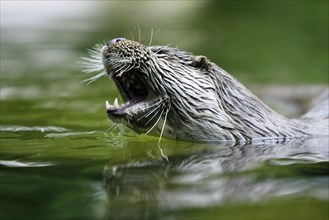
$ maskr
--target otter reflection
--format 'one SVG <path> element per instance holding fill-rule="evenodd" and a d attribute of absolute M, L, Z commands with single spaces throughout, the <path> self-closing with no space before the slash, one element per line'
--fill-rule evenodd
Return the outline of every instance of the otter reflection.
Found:
<path fill-rule="evenodd" d="M 117 219 L 151 219 L 172 211 L 193 208 L 198 208 L 228 204 L 259 202 L 282 196 L 307 196 L 315 198 L 328 200 L 328 162 L 329 158 L 328 138 L 322 139 L 308 139 L 272 145 L 220 146 L 219 149 L 169 157 L 169 162 L 164 162 L 152 160 L 145 162 L 133 162 L 122 165 L 107 164 L 104 169 L 104 184 L 109 202 L 109 208 L 108 215 Z"/>

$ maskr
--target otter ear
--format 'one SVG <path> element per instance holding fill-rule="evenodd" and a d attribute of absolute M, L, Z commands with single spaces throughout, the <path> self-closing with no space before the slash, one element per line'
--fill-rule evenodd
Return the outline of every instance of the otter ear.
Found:
<path fill-rule="evenodd" d="M 202 56 L 194 56 L 192 60 L 191 66 L 195 67 L 196 68 L 200 68 L 207 69 L 207 68 L 210 63 L 210 62 L 207 57 L 200 55 Z"/>

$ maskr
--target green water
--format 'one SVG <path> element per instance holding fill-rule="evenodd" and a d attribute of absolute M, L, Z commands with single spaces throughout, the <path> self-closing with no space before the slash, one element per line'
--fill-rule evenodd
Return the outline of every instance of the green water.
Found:
<path fill-rule="evenodd" d="M 1 1 L 1 66 L 0 181 L 0 219 L 213 219 L 328 219 L 328 153 L 328 139 L 301 140 L 278 144 L 239 146 L 234 147 L 212 144 L 202 144 L 161 140 L 161 148 L 170 161 L 163 160 L 158 145 L 158 138 L 136 134 L 121 126 L 116 126 L 106 119 L 105 100 L 112 100 L 119 95 L 113 83 L 104 77 L 89 85 L 79 82 L 89 77 L 82 72 L 78 62 L 81 56 L 87 56 L 86 50 L 98 42 L 116 37 L 139 38 L 146 44 L 150 41 L 151 26 L 154 31 L 153 44 L 170 44 L 198 54 L 204 54 L 222 66 L 247 85 L 266 83 L 293 85 L 308 84 L 328 84 L 328 1 L 322 1 L 242 1 L 202 2 L 194 1 L 153 3 L 149 2 L 94 1 L 74 2 L 43 2 Z M 142 33 L 139 37 L 138 28 Z"/>

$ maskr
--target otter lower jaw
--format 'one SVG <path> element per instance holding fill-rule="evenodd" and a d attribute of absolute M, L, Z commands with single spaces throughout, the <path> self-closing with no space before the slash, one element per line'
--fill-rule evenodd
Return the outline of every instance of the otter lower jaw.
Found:
<path fill-rule="evenodd" d="M 108 101 L 106 101 L 106 105 L 107 113 L 108 117 L 115 123 L 121 123 L 134 130 L 139 133 L 147 133 L 153 129 L 153 125 L 156 125 L 162 114 L 164 112 L 163 108 L 164 106 L 160 104 L 163 103 L 165 99 L 159 97 L 157 98 L 148 98 L 141 100 L 135 99 L 128 101 L 121 105 L 118 104 L 117 97 L 115 100 L 113 105 L 110 105 Z"/>

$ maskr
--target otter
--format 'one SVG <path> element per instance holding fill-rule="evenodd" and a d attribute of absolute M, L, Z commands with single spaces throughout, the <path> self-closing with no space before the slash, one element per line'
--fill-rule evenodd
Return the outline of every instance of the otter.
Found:
<path fill-rule="evenodd" d="M 105 71 L 90 79 L 93 80 L 107 74 L 114 82 L 124 102 L 121 106 L 116 98 L 112 104 L 106 101 L 106 111 L 109 118 L 115 123 L 121 123 L 137 132 L 178 140 L 204 142 L 215 142 L 228 141 L 236 144 L 247 143 L 259 140 L 285 140 L 293 138 L 309 138 L 317 136 L 328 136 L 329 121 L 328 102 L 328 91 L 322 102 L 298 119 L 289 119 L 277 113 L 266 105 L 239 82 L 235 78 L 204 56 L 197 56 L 179 49 L 166 46 L 146 46 L 138 42 L 122 38 L 116 38 L 101 46 L 93 52 L 92 58 L 86 60 L 92 63 L 88 71 L 101 70 Z M 322 109 L 320 115 L 318 109 Z"/>

